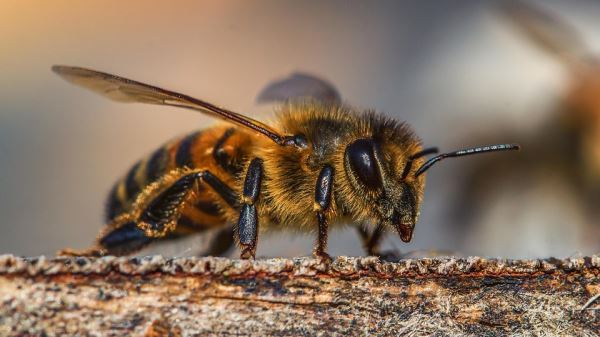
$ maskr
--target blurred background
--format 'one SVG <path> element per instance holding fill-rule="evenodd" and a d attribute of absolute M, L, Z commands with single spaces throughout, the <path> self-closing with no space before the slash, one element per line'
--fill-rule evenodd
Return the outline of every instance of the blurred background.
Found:
<path fill-rule="evenodd" d="M 0 252 L 24 255 L 52 254 L 62 247 L 88 247 L 101 227 L 105 198 L 112 184 L 138 159 L 175 136 L 216 123 L 212 119 L 190 111 L 157 106 L 118 104 L 68 84 L 49 71 L 52 64 L 78 65 L 113 73 L 195 96 L 263 120 L 271 118 L 272 107 L 255 104 L 256 94 L 268 83 L 297 71 L 315 74 L 335 84 L 347 103 L 363 108 L 373 108 L 411 124 L 426 146 L 439 146 L 442 151 L 495 142 L 519 142 L 524 146 L 520 153 L 492 154 L 446 161 L 429 171 L 422 213 L 411 244 L 403 244 L 393 233 L 385 240 L 384 249 L 452 251 L 465 255 L 516 257 L 570 256 L 600 252 L 600 226 L 597 209 L 600 181 L 600 74 L 594 57 L 600 54 L 600 4 L 596 1 L 535 1 L 507 6 L 499 1 L 470 0 L 449 2 L 431 1 L 177 1 L 152 4 L 146 1 L 5 1 L 0 2 L 0 70 Z M 310 254 L 315 237 L 277 234 L 260 237 L 258 251 L 259 256 L 297 256 Z M 334 255 L 364 255 L 354 228 L 331 232 L 329 252 Z M 173 255 L 192 255 L 205 238 L 192 238 L 171 246 L 152 248 L 156 252 Z"/>

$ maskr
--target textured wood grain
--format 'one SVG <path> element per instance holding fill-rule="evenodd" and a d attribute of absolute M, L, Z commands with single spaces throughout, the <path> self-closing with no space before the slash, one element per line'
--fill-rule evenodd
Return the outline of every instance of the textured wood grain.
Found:
<path fill-rule="evenodd" d="M 124 336 L 199 336 L 212 335 L 297 336 L 434 335 L 438 336 L 477 335 L 536 335 L 597 336 L 600 331 L 600 301 L 594 298 L 600 291 L 600 256 L 562 260 L 487 260 L 479 258 L 456 259 L 447 258 L 403 260 L 396 263 L 382 263 L 376 258 L 338 258 L 329 266 L 310 258 L 261 260 L 252 262 L 219 258 L 189 258 L 167 259 L 157 256 L 138 258 L 42 258 L 24 259 L 0 255 L 0 336 L 59 335 Z"/>

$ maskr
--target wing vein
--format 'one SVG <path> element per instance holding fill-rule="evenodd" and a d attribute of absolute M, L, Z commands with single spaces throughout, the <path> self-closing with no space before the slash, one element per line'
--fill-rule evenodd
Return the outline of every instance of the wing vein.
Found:
<path fill-rule="evenodd" d="M 217 117 L 255 131 L 269 138 L 279 145 L 288 145 L 291 137 L 282 135 L 270 127 L 251 118 L 184 94 L 171 91 L 147 84 L 110 74 L 85 68 L 55 65 L 51 70 L 69 82 L 75 84 L 102 95 L 112 100 L 122 102 L 132 102 L 171 106 L 195 110 L 212 116 Z"/>

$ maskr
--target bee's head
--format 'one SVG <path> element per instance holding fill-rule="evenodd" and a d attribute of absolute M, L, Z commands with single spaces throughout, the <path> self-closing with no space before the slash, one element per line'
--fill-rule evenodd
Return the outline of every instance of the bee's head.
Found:
<path fill-rule="evenodd" d="M 357 197 L 355 201 L 354 214 L 361 218 L 367 218 L 372 221 L 396 230 L 404 242 L 409 242 L 412 238 L 414 227 L 417 221 L 425 183 L 424 172 L 441 159 L 483 152 L 518 149 L 518 145 L 496 145 L 470 149 L 441 154 L 426 161 L 424 157 L 437 152 L 437 148 L 422 149 L 418 141 L 409 135 L 400 141 L 388 138 L 380 138 L 372 137 L 355 139 L 346 146 L 344 154 L 344 166 L 348 180 Z"/>
<path fill-rule="evenodd" d="M 423 193 L 425 180 L 423 176 L 416 176 L 404 173 L 407 163 L 405 150 L 397 144 L 371 138 L 361 138 L 355 140 L 346 146 L 344 157 L 344 167 L 351 186 L 362 198 L 360 207 L 371 221 L 382 224 L 389 228 L 394 228 L 399 234 L 401 239 L 407 243 L 411 240 L 414 228 L 418 218 L 420 205 Z M 418 152 L 421 148 L 416 141 L 408 146 L 410 151 Z M 421 164 L 422 159 L 414 158 L 414 164 Z"/>

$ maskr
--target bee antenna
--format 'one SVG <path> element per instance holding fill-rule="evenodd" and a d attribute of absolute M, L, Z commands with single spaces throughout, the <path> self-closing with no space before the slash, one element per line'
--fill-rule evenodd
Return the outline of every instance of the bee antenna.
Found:
<path fill-rule="evenodd" d="M 409 157 L 409 159 L 406 164 L 402 174 L 402 179 L 406 178 L 408 175 L 412 167 L 413 163 L 414 160 L 421 157 L 431 154 L 438 153 L 438 150 L 439 151 L 437 147 L 431 147 L 433 148 L 428 148 L 416 153 Z"/>
<path fill-rule="evenodd" d="M 421 166 L 415 173 L 415 178 L 422 174 L 434 165 L 434 164 L 443 159 L 451 157 L 458 157 L 475 154 L 489 152 L 503 151 L 514 150 L 519 150 L 520 146 L 517 144 L 499 144 L 495 145 L 491 145 L 487 146 L 464 149 L 452 152 L 446 153 L 441 154 L 430 159 Z"/>

